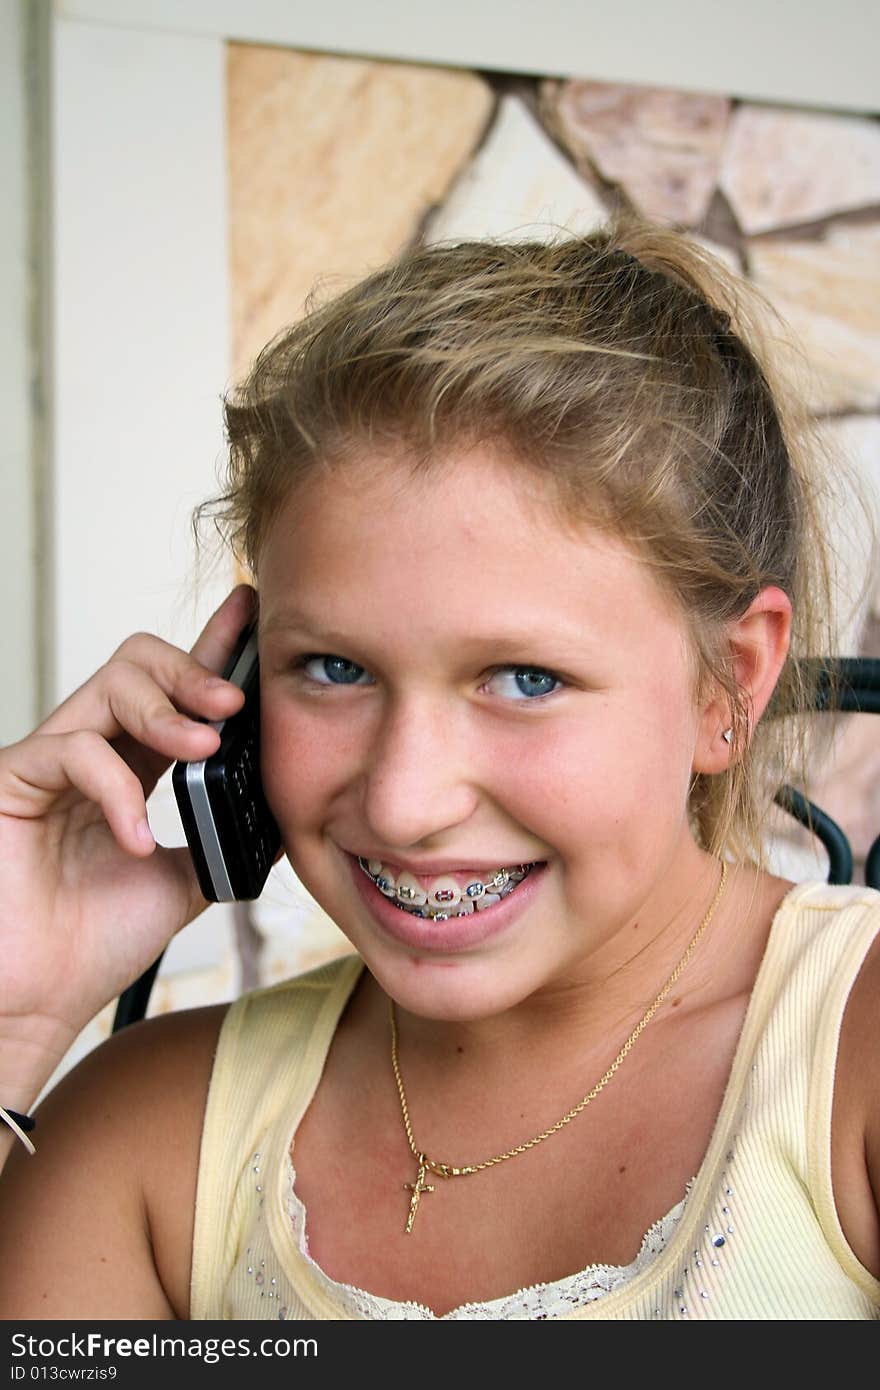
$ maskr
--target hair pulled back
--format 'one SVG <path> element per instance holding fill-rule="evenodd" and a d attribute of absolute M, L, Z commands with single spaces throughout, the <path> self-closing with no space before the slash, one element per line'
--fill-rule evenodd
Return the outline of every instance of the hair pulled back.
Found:
<path fill-rule="evenodd" d="M 591 522 L 627 541 L 679 603 L 692 639 L 697 692 L 713 681 L 727 693 L 734 732 L 732 765 L 724 775 L 695 777 L 689 803 L 697 840 L 711 851 L 762 860 L 761 827 L 769 797 L 792 766 L 803 767 L 803 720 L 767 717 L 755 729 L 734 672 L 723 630 L 767 584 L 781 587 L 795 609 L 791 652 L 768 714 L 803 712 L 813 701 L 798 657 L 832 652 L 830 567 L 818 513 L 819 477 L 810 422 L 789 391 L 773 378 L 763 339 L 770 310 L 752 290 L 685 235 L 626 215 L 587 235 L 556 234 L 550 240 L 487 240 L 412 246 L 386 265 L 321 304 L 310 294 L 304 317 L 270 343 L 226 402 L 229 461 L 223 494 L 202 507 L 258 579 L 261 542 L 282 500 L 317 471 L 340 467 L 356 456 L 407 458 L 415 471 L 448 462 L 455 450 L 486 444 L 545 482 L 562 515 Z"/>

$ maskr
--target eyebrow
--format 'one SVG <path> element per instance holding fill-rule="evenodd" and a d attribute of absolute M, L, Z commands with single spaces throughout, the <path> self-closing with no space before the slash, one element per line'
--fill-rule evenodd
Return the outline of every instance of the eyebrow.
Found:
<path fill-rule="evenodd" d="M 302 634 L 320 634 L 324 637 L 330 638 L 336 635 L 330 630 L 324 629 L 320 623 L 316 624 L 308 615 L 292 609 L 283 609 L 268 619 L 260 619 L 258 626 L 261 634 L 273 634 L 277 631 L 291 631 Z"/>
<path fill-rule="evenodd" d="M 554 647 L 571 646 L 572 650 L 580 652 L 595 638 L 588 628 L 567 628 L 550 631 L 540 629 L 490 630 L 482 633 L 469 631 L 459 638 L 456 645 L 462 650 L 478 650 L 491 647 L 499 656 L 508 653 L 522 656 L 529 648 L 552 643 Z M 344 648 L 364 640 L 365 634 L 346 634 L 313 621 L 306 613 L 288 609 L 276 614 L 262 626 L 262 631 L 271 635 L 277 632 L 289 632 L 308 637 L 330 648 Z M 564 657 L 565 653 L 560 651 L 559 656 Z"/>

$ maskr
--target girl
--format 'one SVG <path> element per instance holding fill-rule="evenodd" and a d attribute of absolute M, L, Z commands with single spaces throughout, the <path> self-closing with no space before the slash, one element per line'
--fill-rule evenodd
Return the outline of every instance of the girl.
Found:
<path fill-rule="evenodd" d="M 133 637 L 30 737 L 0 754 L 3 974 L 0 1094 L 15 1155 L 2 1180 L 0 1288 L 7 1318 L 874 1318 L 880 1298 L 880 1071 L 876 1059 L 880 900 L 872 890 L 787 882 L 764 869 L 761 835 L 769 799 L 792 755 L 785 741 L 810 695 L 796 657 L 830 651 L 827 554 L 799 418 L 762 363 L 743 288 L 679 234 L 625 220 L 585 238 L 418 247 L 319 308 L 266 349 L 226 410 L 232 458 L 227 491 L 210 509 L 254 574 L 213 616 L 189 656 L 144 633 Z M 78 1030 L 204 906 L 187 853 L 154 847 L 143 800 L 170 759 L 203 759 L 217 746 L 209 721 L 232 714 L 242 697 L 217 676 L 259 595 L 263 783 L 295 872 L 352 941 L 354 955 L 226 1006 L 158 1018 L 130 1028 L 91 1055 L 40 1105 L 33 1158 L 16 1142 L 28 1108 Z"/>

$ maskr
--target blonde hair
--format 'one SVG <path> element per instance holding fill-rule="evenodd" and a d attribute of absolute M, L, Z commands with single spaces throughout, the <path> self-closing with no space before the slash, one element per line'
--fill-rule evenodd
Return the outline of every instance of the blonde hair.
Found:
<path fill-rule="evenodd" d="M 735 756 L 727 773 L 694 777 L 689 804 L 696 838 L 710 852 L 763 861 L 762 827 L 771 795 L 789 769 L 804 767 L 804 720 L 766 717 L 753 729 L 724 636 L 725 624 L 743 613 L 763 586 L 778 585 L 790 597 L 794 612 L 791 652 L 774 693 L 770 714 L 793 714 L 811 708 L 815 690 L 800 658 L 833 653 L 831 565 L 819 512 L 823 460 L 807 413 L 773 372 L 765 341 L 771 311 L 755 292 L 684 234 L 626 215 L 587 235 L 512 242 L 489 240 L 416 246 L 321 305 L 310 295 L 304 317 L 270 343 L 225 403 L 230 459 L 223 493 L 197 510 L 197 523 L 208 514 L 258 579 L 261 543 L 281 500 L 320 469 L 340 468 L 357 455 L 406 457 L 416 470 L 447 461 L 455 448 L 489 445 L 549 483 L 564 514 L 602 527 L 627 541 L 679 603 L 692 639 L 697 693 L 719 686 L 729 699 Z"/>

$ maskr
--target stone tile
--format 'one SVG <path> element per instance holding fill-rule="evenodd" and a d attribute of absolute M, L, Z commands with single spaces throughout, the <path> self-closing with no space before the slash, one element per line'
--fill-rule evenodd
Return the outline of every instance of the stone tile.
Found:
<path fill-rule="evenodd" d="M 880 202 L 880 126 L 874 119 L 747 104 L 738 107 L 731 119 L 719 182 L 744 232 L 748 235 L 818 219 Z"/>
<path fill-rule="evenodd" d="M 831 225 L 821 240 L 768 239 L 747 241 L 746 252 L 751 276 L 792 330 L 806 357 L 808 368 L 788 346 L 782 345 L 780 359 L 810 407 L 817 413 L 876 409 L 880 400 L 880 223 L 861 226 Z M 771 331 L 777 336 L 779 327 L 771 324 Z"/>
<path fill-rule="evenodd" d="M 261 985 L 271 985 L 308 971 L 339 957 L 353 953 L 354 947 L 333 927 L 327 934 L 317 932 L 294 944 L 274 937 L 266 943 L 261 964 Z"/>
<path fill-rule="evenodd" d="M 256 353 L 279 329 L 303 315 L 306 296 L 320 278 L 323 292 L 332 293 L 388 259 L 413 237 L 430 206 L 440 203 L 481 138 L 495 101 L 488 84 L 475 74 L 461 70 L 297 52 L 283 49 L 232 44 L 228 46 L 228 150 L 234 371 L 240 376 Z"/>
<path fill-rule="evenodd" d="M 862 865 L 874 839 L 880 832 L 880 718 L 875 715 L 858 714 L 841 717 L 833 758 L 828 767 L 820 771 L 815 782 L 813 800 L 841 826 L 850 841 L 855 861 Z"/>
<path fill-rule="evenodd" d="M 825 421 L 820 428 L 820 433 L 830 446 L 835 460 L 839 459 L 843 475 L 839 490 L 846 500 L 840 505 L 835 532 L 845 578 L 843 583 L 851 605 L 858 604 L 858 613 L 851 621 L 844 651 L 855 655 L 861 650 L 865 620 L 869 613 L 875 617 L 880 616 L 880 557 L 876 542 L 880 541 L 880 416 L 851 416 Z M 872 530 L 875 543 L 872 548 Z"/>
<path fill-rule="evenodd" d="M 192 971 L 182 971 L 163 976 L 161 972 L 157 978 L 152 991 L 148 1011 L 149 1017 L 171 1012 L 199 1007 L 235 999 L 240 992 L 240 983 L 237 963 L 231 957 L 224 965 Z"/>
<path fill-rule="evenodd" d="M 592 164 L 605 179 L 621 186 L 632 204 L 647 217 L 693 226 L 705 215 L 718 180 L 731 104 L 727 97 L 639 87 L 613 85 L 576 79 L 568 81 L 545 80 L 540 87 L 541 112 L 548 125 L 584 173 Z"/>
<path fill-rule="evenodd" d="M 287 861 L 283 859 L 273 870 L 260 898 L 251 908 L 251 920 L 261 939 L 258 967 L 260 985 L 273 984 L 352 951 L 350 942 L 300 883 Z"/>
<path fill-rule="evenodd" d="M 483 144 L 442 205 L 425 222 L 424 239 L 429 244 L 448 239 L 495 237 L 514 240 L 556 233 L 561 226 L 582 234 L 606 221 L 606 209 L 589 180 L 579 176 L 542 129 L 519 97 L 509 94 L 501 99 L 496 117 Z"/>
<path fill-rule="evenodd" d="M 729 247 L 705 237 L 692 234 L 692 239 L 711 254 L 719 259 L 727 270 L 740 277 L 744 274 L 739 255 Z"/>
<path fill-rule="evenodd" d="M 827 879 L 828 867 L 827 855 L 820 843 L 812 840 L 808 833 L 792 821 L 790 826 L 780 823 L 775 833 L 768 836 L 766 842 L 767 862 L 768 870 L 775 875 L 797 882 Z"/>
<path fill-rule="evenodd" d="M 849 840 L 853 858 L 852 882 L 864 883 L 864 863 L 873 841 L 880 832 L 880 719 L 872 715 L 847 715 L 838 717 L 833 733 L 830 750 L 814 760 L 808 776 L 806 792 L 810 799 L 838 825 Z M 790 816 L 774 806 L 770 819 L 771 832 L 767 840 L 771 872 L 799 881 L 810 878 L 828 879 L 828 856 L 823 844 Z"/>
<path fill-rule="evenodd" d="M 875 836 L 880 833 L 880 720 L 875 716 L 841 716 L 832 727 L 826 715 L 819 722 L 829 747 L 820 746 L 811 760 L 810 797 L 837 822 L 849 837 L 855 861 L 854 882 L 864 882 L 863 862 Z M 863 512 L 850 500 L 842 503 L 836 516 L 832 509 L 831 542 L 837 553 L 845 605 L 861 600 L 847 627 L 841 650 L 853 656 L 865 650 L 868 600 L 878 606 L 880 584 L 876 562 L 869 568 L 865 560 L 869 550 L 869 529 Z M 876 519 L 880 508 L 880 420 L 872 417 L 849 417 L 822 423 L 819 433 L 852 473 Z M 775 872 L 796 880 L 827 876 L 827 855 L 790 817 L 776 812 L 772 859 Z M 846 493 L 846 478 L 834 488 L 838 494 Z"/>
<path fill-rule="evenodd" d="M 830 752 L 815 761 L 810 773 L 807 794 L 817 806 L 834 820 L 848 838 L 853 856 L 853 882 L 864 882 L 864 863 L 872 843 L 880 832 L 880 719 L 874 715 L 844 715 L 837 718 Z M 774 807 L 772 819 L 771 865 L 774 872 L 799 881 L 805 878 L 827 878 L 828 860 L 825 848 L 791 817 Z"/>

